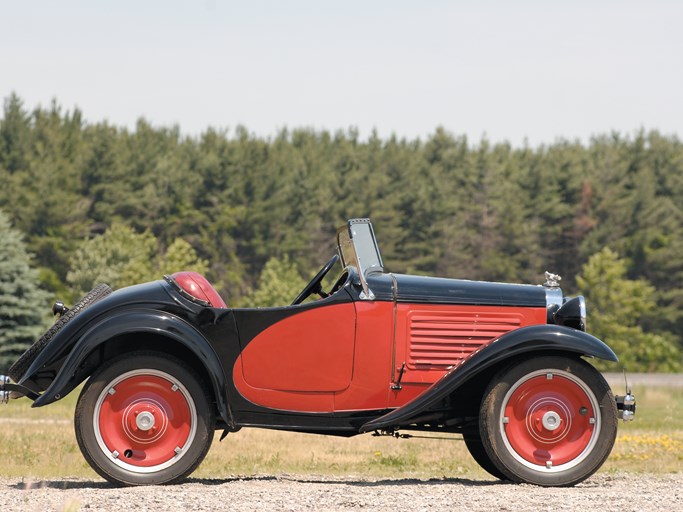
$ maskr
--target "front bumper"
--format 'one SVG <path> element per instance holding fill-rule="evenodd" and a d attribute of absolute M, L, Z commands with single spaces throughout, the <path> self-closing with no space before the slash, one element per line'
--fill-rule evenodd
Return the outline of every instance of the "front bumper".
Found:
<path fill-rule="evenodd" d="M 38 399 L 39 395 L 23 385 L 12 383 L 8 376 L 0 375 L 0 404 L 7 404 L 10 398 L 15 398 L 26 397 L 32 400 Z"/>

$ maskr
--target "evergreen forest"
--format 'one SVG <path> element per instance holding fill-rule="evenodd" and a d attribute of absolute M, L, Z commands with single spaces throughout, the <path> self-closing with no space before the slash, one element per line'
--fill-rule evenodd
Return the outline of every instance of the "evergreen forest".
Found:
<path fill-rule="evenodd" d="M 133 131 L 103 122 L 85 122 L 80 110 L 63 110 L 55 100 L 49 107 L 27 107 L 16 93 L 4 99 L 0 127 L 0 209 L 5 217 L 2 244 L 19 233 L 39 288 L 46 293 L 45 312 L 55 297 L 72 301 L 104 278 L 114 287 L 157 278 L 170 269 L 189 266 L 206 273 L 229 305 L 265 305 L 264 288 L 282 289 L 278 278 L 299 287 L 333 254 L 336 228 L 352 217 L 371 217 L 386 267 L 391 272 L 541 284 L 546 270 L 561 274 L 564 293 L 587 295 L 589 330 L 613 345 L 629 370 L 679 371 L 683 342 L 683 145 L 677 137 L 654 132 L 599 134 L 586 143 L 562 139 L 536 148 L 469 139 L 437 127 L 426 139 L 362 137 L 353 129 L 342 131 L 284 129 L 272 137 L 257 136 L 240 126 L 225 130 L 208 128 L 198 136 L 184 136 L 180 127 L 158 127 L 141 118 Z"/>

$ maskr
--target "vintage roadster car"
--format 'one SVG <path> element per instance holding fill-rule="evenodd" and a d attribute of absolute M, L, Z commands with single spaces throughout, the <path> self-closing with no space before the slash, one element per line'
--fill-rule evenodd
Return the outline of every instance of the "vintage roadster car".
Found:
<path fill-rule="evenodd" d="M 470 453 L 483 468 L 499 479 L 549 486 L 575 485 L 595 472 L 607 458 L 615 440 L 618 417 L 633 418 L 636 401 L 630 393 L 616 399 L 601 374 L 583 359 L 594 357 L 616 362 L 617 356 L 601 341 L 586 333 L 584 298 L 563 298 L 557 276 L 550 274 L 544 286 L 506 284 L 392 274 L 385 270 L 369 219 L 353 219 L 337 231 L 337 251 L 289 306 L 262 308 L 229 308 L 205 278 L 195 272 L 180 272 L 160 280 L 114 291 L 101 284 L 70 309 L 58 301 L 52 309 L 61 318 L 20 358 L 0 381 L 0 398 L 27 396 L 37 408 L 60 400 L 86 379 L 75 409 L 75 433 L 81 452 L 95 471 L 109 481 L 126 485 L 173 483 L 190 474 L 202 461 L 218 428 L 226 435 L 247 426 L 340 436 L 371 432 L 399 437 L 412 430 L 461 434 Z M 322 291 L 322 280 L 340 261 L 341 273 L 329 291 Z M 315 293 L 320 299 L 303 302 Z"/>

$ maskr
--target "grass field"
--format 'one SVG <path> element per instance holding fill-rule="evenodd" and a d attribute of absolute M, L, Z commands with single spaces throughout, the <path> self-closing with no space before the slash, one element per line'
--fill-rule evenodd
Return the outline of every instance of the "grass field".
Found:
<path fill-rule="evenodd" d="M 408 477 L 427 478 L 456 477 L 490 478 L 470 457 L 463 442 L 458 440 L 417 439 L 401 440 L 364 435 L 349 439 L 252 429 L 243 429 L 218 443 L 219 431 L 206 459 L 193 476 L 203 478 L 219 478 L 237 475 L 272 474 L 312 474 L 404 478 Z M 31 409 L 28 399 L 14 400 L 8 405 L 0 406 L 0 477 L 52 478 L 71 477 L 98 478 L 85 462 L 75 441 L 72 420 L 77 392 L 60 402 L 40 409 Z M 620 423 L 616 446 L 601 472 L 669 473 L 683 471 L 683 389 L 663 386 L 637 386 L 633 388 L 639 402 L 636 421 L 626 424 Z"/>

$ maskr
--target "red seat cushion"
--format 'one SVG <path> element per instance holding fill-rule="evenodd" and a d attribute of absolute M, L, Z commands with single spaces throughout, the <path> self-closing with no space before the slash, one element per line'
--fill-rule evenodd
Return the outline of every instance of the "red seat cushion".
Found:
<path fill-rule="evenodd" d="M 176 282 L 185 292 L 198 299 L 208 303 L 213 307 L 218 308 L 227 308 L 226 304 L 214 288 L 204 276 L 196 272 L 190 271 L 183 271 L 172 274 Z"/>

